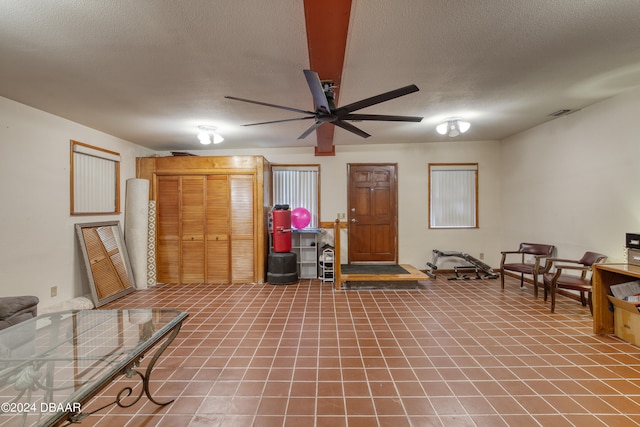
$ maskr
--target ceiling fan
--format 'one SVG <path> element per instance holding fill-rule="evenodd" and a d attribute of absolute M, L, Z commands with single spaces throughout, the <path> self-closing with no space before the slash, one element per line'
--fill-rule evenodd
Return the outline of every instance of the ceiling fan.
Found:
<path fill-rule="evenodd" d="M 304 139 L 316 129 L 325 123 L 331 123 L 364 138 L 372 136 L 346 121 L 387 121 L 420 122 L 423 117 L 411 116 L 383 115 L 371 114 L 353 114 L 354 111 L 419 91 L 418 87 L 413 84 L 340 107 L 336 107 L 334 103 L 334 84 L 330 81 L 321 81 L 317 73 L 311 70 L 303 70 L 314 101 L 315 111 L 304 110 L 230 96 L 224 98 L 260 105 L 282 109 L 307 115 L 303 117 L 247 124 L 243 126 L 250 126 L 285 122 L 302 120 L 315 119 L 315 123 L 299 136 L 298 139 Z"/>

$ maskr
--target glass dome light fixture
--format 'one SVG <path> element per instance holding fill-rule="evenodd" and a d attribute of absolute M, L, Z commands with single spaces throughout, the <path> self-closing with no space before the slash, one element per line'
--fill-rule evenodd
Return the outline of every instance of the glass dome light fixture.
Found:
<path fill-rule="evenodd" d="M 437 132 L 442 135 L 447 135 L 450 137 L 455 137 L 459 135 L 468 131 L 470 127 L 470 123 L 462 120 L 458 118 L 451 118 L 446 120 L 442 123 L 437 126 L 436 129 Z"/>
<path fill-rule="evenodd" d="M 215 132 L 217 128 L 213 126 L 203 125 L 198 126 L 199 132 L 197 136 L 201 144 L 205 145 L 209 145 L 213 142 L 214 144 L 218 144 L 224 141 L 224 138 L 219 134 Z"/>

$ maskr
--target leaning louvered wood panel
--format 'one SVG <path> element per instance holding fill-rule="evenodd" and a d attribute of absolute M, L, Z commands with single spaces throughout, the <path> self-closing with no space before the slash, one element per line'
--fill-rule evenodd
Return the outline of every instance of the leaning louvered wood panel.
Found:
<path fill-rule="evenodd" d="M 157 176 L 156 192 L 157 232 L 156 239 L 157 243 L 156 252 L 157 281 L 161 283 L 176 283 L 180 282 L 180 272 L 179 268 L 180 258 L 180 211 L 179 207 L 180 187 L 180 177 L 176 176 Z"/>
<path fill-rule="evenodd" d="M 205 227 L 206 223 L 205 206 L 206 177 L 200 175 L 180 177 L 180 204 L 181 246 L 180 261 L 181 283 L 201 283 L 205 281 Z"/>
<path fill-rule="evenodd" d="M 125 270 L 122 276 L 123 266 L 113 262 L 115 257 L 117 259 L 123 259 L 119 256 L 119 250 L 115 242 L 115 237 L 110 227 L 102 227 L 98 228 L 87 228 L 83 229 L 83 233 L 91 268 L 94 278 L 95 283 L 100 283 L 96 287 L 96 291 L 100 299 L 118 292 L 131 285 Z"/>
<path fill-rule="evenodd" d="M 207 271 L 207 282 L 212 283 L 228 283 L 231 279 L 230 250 L 229 244 L 230 226 L 230 188 L 228 175 L 208 175 L 207 180 L 207 263 L 206 267 Z"/>
<path fill-rule="evenodd" d="M 254 255 L 255 219 L 254 208 L 255 204 L 254 197 L 254 179 L 253 175 L 230 175 L 231 193 L 231 249 L 232 283 L 239 283 L 253 281 L 254 271 Z"/>

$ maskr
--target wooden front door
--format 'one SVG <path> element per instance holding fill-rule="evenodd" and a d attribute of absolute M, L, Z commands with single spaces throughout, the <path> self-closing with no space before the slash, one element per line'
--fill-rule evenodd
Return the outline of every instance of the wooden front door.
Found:
<path fill-rule="evenodd" d="M 397 164 L 348 164 L 348 246 L 349 262 L 397 262 Z"/>

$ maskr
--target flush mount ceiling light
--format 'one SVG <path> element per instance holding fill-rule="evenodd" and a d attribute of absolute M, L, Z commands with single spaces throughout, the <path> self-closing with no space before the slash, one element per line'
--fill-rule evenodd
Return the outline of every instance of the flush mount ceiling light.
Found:
<path fill-rule="evenodd" d="M 197 136 L 201 144 L 205 145 L 209 145 L 213 142 L 214 144 L 218 144 L 224 141 L 224 139 L 222 136 L 215 132 L 217 128 L 213 126 L 200 125 L 198 126 L 199 132 Z"/>
<path fill-rule="evenodd" d="M 462 120 L 458 118 L 451 118 L 440 124 L 436 128 L 437 132 L 442 135 L 447 135 L 450 137 L 455 137 L 459 135 L 468 131 L 470 127 L 470 123 Z"/>

